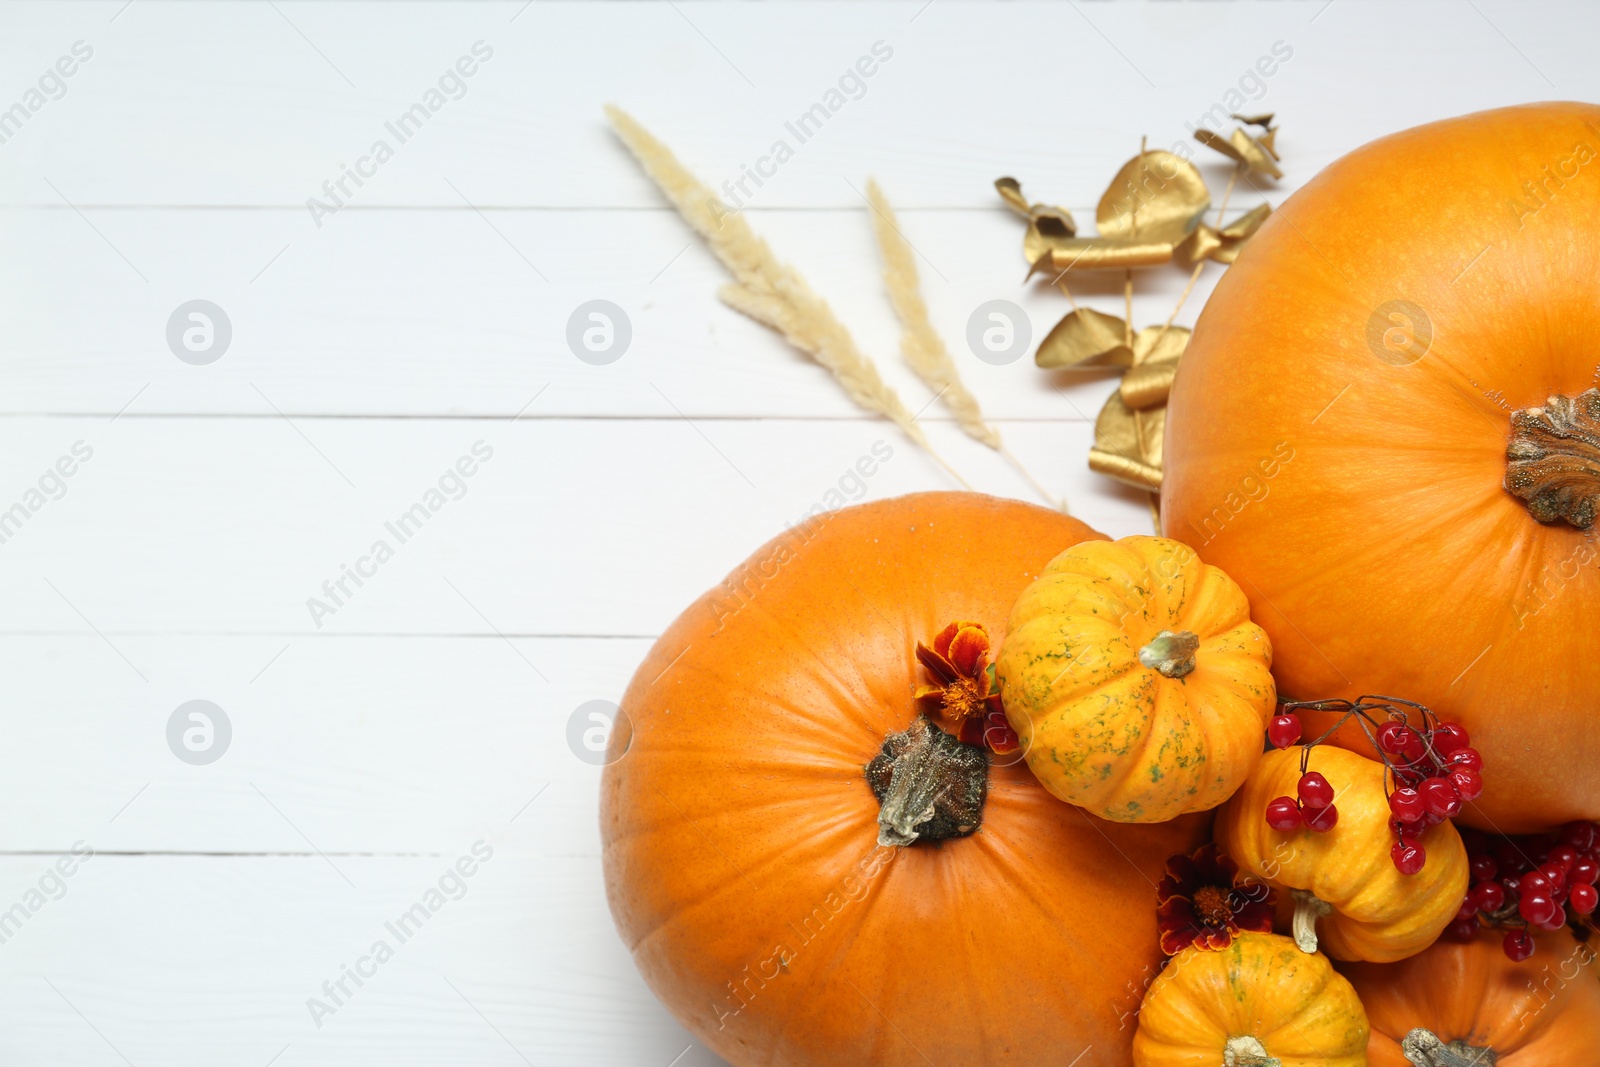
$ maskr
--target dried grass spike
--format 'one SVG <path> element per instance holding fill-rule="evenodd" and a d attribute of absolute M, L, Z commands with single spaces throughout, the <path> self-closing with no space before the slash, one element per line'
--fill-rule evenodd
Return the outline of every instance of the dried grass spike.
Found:
<path fill-rule="evenodd" d="M 778 260 L 741 214 L 727 207 L 662 144 L 625 112 L 608 104 L 605 111 L 616 133 L 649 176 L 702 238 L 738 283 L 724 288 L 719 295 L 729 306 L 781 332 L 789 342 L 826 368 L 858 405 L 892 420 L 966 488 L 972 488 L 932 448 L 914 416 L 880 377 L 874 364 L 859 350 L 847 329 L 797 272 Z"/>
<path fill-rule="evenodd" d="M 1004 455 L 1043 498 L 1054 506 L 1062 506 L 1004 445 L 999 431 L 984 420 L 979 402 L 960 378 L 959 369 L 932 323 L 920 290 L 920 280 L 912 247 L 900 229 L 893 210 L 876 181 L 868 179 L 867 194 L 875 234 L 884 262 L 885 287 L 902 328 L 901 351 L 906 362 L 929 389 L 933 389 L 968 435 Z"/>
<path fill-rule="evenodd" d="M 920 280 L 911 247 L 900 230 L 893 211 L 876 182 L 868 179 L 867 193 L 875 234 L 884 262 L 885 283 L 890 300 L 902 327 L 901 352 L 906 362 L 923 382 L 937 393 L 968 435 L 994 449 L 1001 446 L 1000 433 L 984 421 L 978 401 L 960 379 L 958 368 L 931 322 L 926 305 L 920 293 Z"/>

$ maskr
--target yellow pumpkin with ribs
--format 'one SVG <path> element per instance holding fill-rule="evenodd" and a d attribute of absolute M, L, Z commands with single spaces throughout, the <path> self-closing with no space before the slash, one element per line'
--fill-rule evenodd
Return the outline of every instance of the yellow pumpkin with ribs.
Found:
<path fill-rule="evenodd" d="M 1217 815 L 1215 838 L 1246 875 L 1265 881 L 1295 906 L 1292 918 L 1295 937 L 1310 951 L 1320 945 L 1333 959 L 1393 962 L 1415 954 L 1430 946 L 1456 915 L 1469 887 L 1467 852 L 1456 828 L 1447 820 L 1427 828 L 1415 839 L 1426 857 L 1422 868 L 1412 875 L 1399 872 L 1390 854 L 1396 839 L 1391 830 L 1384 764 L 1345 749 L 1322 745 L 1312 748 L 1307 768 L 1323 775 L 1337 792 L 1337 820 L 1323 833 L 1304 825 L 1291 832 L 1278 831 L 1266 822 L 1267 807 L 1276 797 L 1295 796 L 1302 773 L 1302 748 L 1292 747 L 1267 753 L 1242 788 Z"/>
<path fill-rule="evenodd" d="M 1177 540 L 1136 535 L 1113 542 L 1084 542 L 1057 555 L 1015 603 L 996 667 L 1006 717 L 1018 735 L 1030 768 L 1049 792 L 1104 819 L 1133 823 L 1161 822 L 1221 805 L 1243 782 L 1262 754 L 1264 725 L 1276 706 L 1269 639 L 1250 618 L 1245 595 L 1229 577 Z"/>

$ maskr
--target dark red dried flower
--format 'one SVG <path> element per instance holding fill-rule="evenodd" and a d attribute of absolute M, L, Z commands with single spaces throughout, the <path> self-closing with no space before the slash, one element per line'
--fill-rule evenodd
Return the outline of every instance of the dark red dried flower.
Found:
<path fill-rule="evenodd" d="M 1015 751 L 1019 743 L 1016 735 L 1007 722 L 994 681 L 994 666 L 989 662 L 990 638 L 982 623 L 959 621 L 950 624 L 935 637 L 931 647 L 920 642 L 916 646 L 916 655 L 923 667 L 934 677 L 936 684 L 920 686 L 913 695 L 944 729 L 966 743 L 988 747 L 1001 754 Z"/>
<path fill-rule="evenodd" d="M 1234 934 L 1242 931 L 1271 932 L 1275 914 L 1275 895 L 1269 885 L 1240 879 L 1237 864 L 1214 844 L 1205 844 L 1191 856 L 1179 854 L 1168 859 L 1165 875 L 1157 886 L 1157 915 L 1161 950 L 1170 957 L 1190 946 L 1214 950 L 1228 947 Z"/>

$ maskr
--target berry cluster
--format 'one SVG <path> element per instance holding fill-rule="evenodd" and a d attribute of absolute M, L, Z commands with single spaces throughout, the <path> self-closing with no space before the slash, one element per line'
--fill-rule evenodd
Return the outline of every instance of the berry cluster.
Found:
<path fill-rule="evenodd" d="M 1396 868 L 1405 875 L 1417 874 L 1424 866 L 1427 858 L 1419 837 L 1425 829 L 1458 815 L 1463 805 L 1482 794 L 1482 756 L 1470 746 L 1469 733 L 1458 723 L 1440 720 L 1424 705 L 1391 697 L 1364 696 L 1355 700 L 1285 701 L 1267 728 L 1269 742 L 1280 750 L 1298 742 L 1302 734 L 1300 709 L 1338 714 L 1336 722 L 1320 736 L 1303 744 L 1297 797 L 1280 796 L 1267 805 L 1266 821 L 1273 829 L 1289 833 L 1304 826 L 1321 833 L 1333 828 L 1338 818 L 1333 789 L 1321 774 L 1308 770 L 1310 752 L 1351 719 L 1363 730 L 1386 769 L 1385 788 L 1391 813 L 1390 828 L 1397 838 L 1389 854 Z M 1414 712 L 1420 725 L 1410 722 Z"/>
<path fill-rule="evenodd" d="M 1482 924 L 1507 928 L 1503 944 L 1506 955 L 1517 962 L 1530 957 L 1535 949 L 1528 928 L 1554 930 L 1573 922 L 1583 934 L 1593 928 L 1589 918 L 1600 904 L 1600 824 L 1579 821 L 1567 824 L 1558 833 L 1516 837 L 1494 836 L 1471 830 L 1461 831 L 1469 856 L 1470 885 L 1457 916 L 1446 933 L 1461 941 L 1472 940 Z"/>

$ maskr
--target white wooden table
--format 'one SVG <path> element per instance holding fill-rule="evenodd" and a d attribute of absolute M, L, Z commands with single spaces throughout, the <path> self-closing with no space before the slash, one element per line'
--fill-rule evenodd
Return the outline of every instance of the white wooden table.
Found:
<path fill-rule="evenodd" d="M 848 4 L 201 3 L 112 0 L 0 6 L 1 107 L 0 216 L 0 690 L 0 1064 L 677 1064 L 717 1063 L 652 1000 L 610 925 L 598 863 L 597 768 L 569 744 L 569 720 L 584 702 L 619 698 L 635 664 L 677 610 L 830 490 L 880 440 L 894 455 L 854 494 L 871 500 L 953 482 L 890 425 L 863 416 L 817 368 L 714 299 L 722 273 L 604 129 L 602 103 L 626 106 L 715 186 L 738 179 L 878 41 L 893 54 L 746 202 L 755 226 L 826 295 L 913 409 L 931 398 L 901 366 L 858 188 L 879 178 L 920 255 L 932 314 L 1011 447 L 1086 520 L 1115 536 L 1150 529 L 1143 501 L 1084 470 L 1091 420 L 1112 382 L 1052 380 L 1026 360 L 991 367 L 966 348 L 967 318 L 986 300 L 1016 301 L 1038 338 L 1065 309 L 1059 293 L 1023 284 L 1019 229 L 989 185 L 1001 173 L 1090 220 L 1101 188 L 1145 136 L 1168 147 L 1215 104 L 1279 112 L 1286 191 L 1370 137 L 1438 117 L 1520 101 L 1600 97 L 1600 10 L 1589 4 L 1466 3 Z M 924 413 L 935 443 L 977 488 L 1029 497 L 1015 471 L 958 432 L 936 404 Z M 605 366 L 579 360 L 566 341 L 569 317 L 589 300 L 610 300 L 628 316 L 630 346 Z M 169 721 L 194 699 L 222 708 L 232 737 L 190 738 L 214 763 L 185 762 L 168 743 Z M 192 337 L 188 363 L 168 344 L 168 319 L 195 299 L 220 307 L 232 336 Z M 1176 270 L 1143 284 L 1139 323 L 1163 320 L 1183 280 Z M 436 509 L 401 542 L 388 528 L 444 480 Z M 1276 46 L 1291 53 L 1265 78 L 1248 74 Z M 404 943 L 385 927 L 423 902 Z M 423 102 L 403 141 L 386 127 Z M 1209 273 L 1180 321 L 1190 322 L 1216 275 Z"/>

